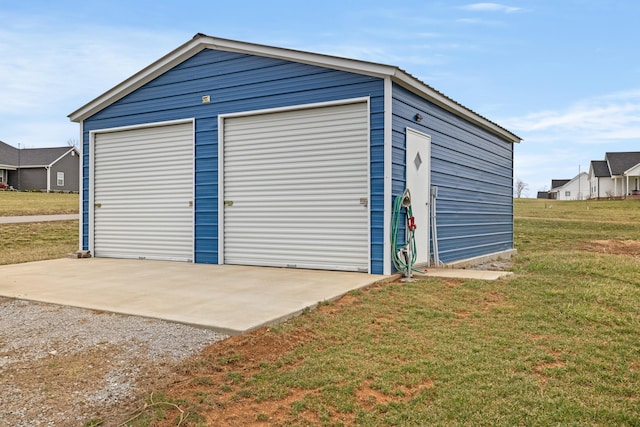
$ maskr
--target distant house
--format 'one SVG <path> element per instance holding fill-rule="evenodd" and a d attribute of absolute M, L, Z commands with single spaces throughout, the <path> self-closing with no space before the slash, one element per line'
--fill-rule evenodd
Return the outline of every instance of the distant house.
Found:
<path fill-rule="evenodd" d="M 640 152 L 606 152 L 604 161 L 592 161 L 590 167 L 589 176 L 590 198 L 598 198 L 623 197 L 635 194 L 640 194 Z"/>
<path fill-rule="evenodd" d="M 552 187 L 549 193 L 551 199 L 564 200 L 583 200 L 587 198 L 589 193 L 588 187 L 589 187 L 588 173 L 582 172 L 572 179 L 552 180 Z"/>
<path fill-rule="evenodd" d="M 23 191 L 31 190 L 77 192 L 79 188 L 79 153 L 75 147 L 62 147 L 19 149 L 0 141 L 0 188 L 12 188 Z"/>

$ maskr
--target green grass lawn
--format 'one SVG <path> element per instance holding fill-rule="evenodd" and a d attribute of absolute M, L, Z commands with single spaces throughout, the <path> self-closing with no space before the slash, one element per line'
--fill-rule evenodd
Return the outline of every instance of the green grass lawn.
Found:
<path fill-rule="evenodd" d="M 78 221 L 57 221 L 53 222 L 13 224 L 0 224 L 0 265 L 64 257 L 69 253 L 75 252 L 78 248 Z M 73 194 L 0 191 L 0 216 L 13 216 L 78 213 L 79 209 L 78 194 Z"/>
<path fill-rule="evenodd" d="M 640 252 L 608 253 L 606 241 L 640 243 L 640 201 L 560 202 L 516 199 L 515 241 L 518 252 L 513 269 L 515 277 L 494 282 L 433 279 L 377 286 L 350 294 L 348 303 L 330 303 L 279 326 L 213 346 L 208 352 L 180 368 L 186 381 L 162 391 L 164 398 L 177 404 L 190 415 L 185 425 L 230 425 L 339 426 L 343 425 L 388 426 L 462 425 L 467 426 L 553 425 L 640 426 Z M 144 425 L 173 425 L 178 413 L 170 409 L 145 420 Z M 256 354 L 255 345 L 267 341 L 265 354 Z M 234 342 L 246 342 L 245 346 L 232 346 Z"/>
<path fill-rule="evenodd" d="M 59 258 L 63 257 L 78 250 L 78 237 L 79 229 L 77 221 L 63 221 L 17 224 L 0 224 L 0 265 Z"/>
<path fill-rule="evenodd" d="M 24 192 L 0 191 L 0 216 L 38 215 L 51 214 L 70 214 L 79 212 L 79 194 L 75 194 Z"/>
<path fill-rule="evenodd" d="M 219 343 L 178 369 L 184 381 L 153 394 L 179 406 L 188 416 L 181 425 L 235 425 L 331 426 L 538 425 L 640 426 L 640 201 L 565 202 L 523 199 L 515 201 L 515 242 L 518 252 L 513 269 L 514 277 L 494 282 L 433 279 L 376 286 L 350 294 L 345 301 L 326 304 L 284 324 Z M 0 225 L 0 264 L 60 257 L 77 249 L 78 221 Z M 77 212 L 77 195 L 29 193 L 0 193 L 0 215 Z M 136 418 L 135 425 L 174 425 L 179 413 L 173 406 L 153 406 L 149 414 Z"/>

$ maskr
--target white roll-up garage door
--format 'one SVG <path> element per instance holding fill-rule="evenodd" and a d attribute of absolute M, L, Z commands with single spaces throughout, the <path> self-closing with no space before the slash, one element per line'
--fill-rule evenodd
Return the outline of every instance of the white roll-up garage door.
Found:
<path fill-rule="evenodd" d="M 193 163 L 194 153 L 193 122 L 182 123 L 96 133 L 93 140 L 93 172 L 94 209 L 93 236 L 95 256 L 104 257 L 193 261 Z"/>
<path fill-rule="evenodd" d="M 223 125 L 223 172 L 224 180 L 223 263 L 235 264 L 359 271 L 369 271 L 369 212 L 368 208 L 369 170 L 369 126 L 367 101 L 347 104 L 225 118 Z"/>

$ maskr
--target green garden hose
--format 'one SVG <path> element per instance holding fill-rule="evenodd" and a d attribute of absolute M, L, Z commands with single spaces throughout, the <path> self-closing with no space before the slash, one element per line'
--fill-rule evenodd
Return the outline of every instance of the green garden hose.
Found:
<path fill-rule="evenodd" d="M 409 277 L 410 271 L 415 271 L 419 273 L 424 273 L 412 267 L 416 261 L 416 247 L 414 235 L 415 230 L 408 228 L 406 233 L 407 237 L 405 245 L 398 245 L 398 236 L 400 232 L 400 219 L 402 215 L 402 206 L 403 196 L 399 196 L 395 198 L 392 214 L 391 234 L 392 250 L 392 260 L 395 267 L 398 271 L 403 272 Z M 406 207 L 405 214 L 406 224 L 409 218 L 413 218 L 411 205 Z M 403 253 L 410 253 L 410 257 L 409 262 L 400 255 Z"/>

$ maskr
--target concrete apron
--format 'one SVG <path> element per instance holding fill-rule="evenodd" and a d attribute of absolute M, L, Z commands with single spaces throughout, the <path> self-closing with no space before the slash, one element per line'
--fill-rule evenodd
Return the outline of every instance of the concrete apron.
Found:
<path fill-rule="evenodd" d="M 285 320 L 320 302 L 335 299 L 350 291 L 365 287 L 388 277 L 359 273 L 277 268 L 198 264 L 175 262 L 92 258 L 88 259 L 59 259 L 19 264 L 0 266 L 0 295 L 10 297 L 160 319 L 207 327 L 231 334 L 237 334 Z"/>
<path fill-rule="evenodd" d="M 296 315 L 320 302 L 336 299 L 350 291 L 368 286 L 377 282 L 398 279 L 401 275 L 385 276 L 346 272 L 223 265 L 194 264 L 177 262 L 110 259 L 106 258 L 74 259 L 61 259 L 0 266 L 0 295 L 2 296 L 160 319 L 207 327 L 231 334 L 239 334 L 265 325 L 277 323 Z M 429 269 L 426 276 L 468 279 L 495 280 L 509 273 L 501 272 L 454 269 Z"/>

